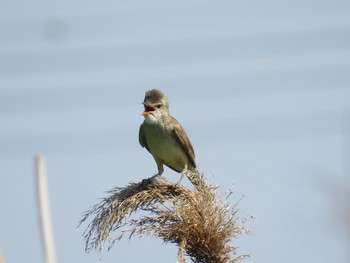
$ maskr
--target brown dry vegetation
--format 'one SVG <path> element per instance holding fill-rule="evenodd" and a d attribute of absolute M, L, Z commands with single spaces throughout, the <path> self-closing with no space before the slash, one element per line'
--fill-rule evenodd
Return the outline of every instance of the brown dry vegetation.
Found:
<path fill-rule="evenodd" d="M 89 209 L 84 215 L 79 225 L 90 217 L 94 217 L 88 225 L 84 233 L 86 244 L 86 251 L 97 249 L 101 251 L 106 240 L 110 241 L 109 248 L 127 232 L 130 238 L 135 235 L 140 237 L 145 236 L 153 236 L 160 237 L 165 243 L 175 243 L 178 247 L 178 262 L 185 263 L 185 256 L 189 256 L 193 262 L 218 263 L 237 262 L 248 255 L 237 256 L 237 248 L 229 244 L 232 238 L 240 234 L 249 232 L 241 224 L 243 220 L 236 216 L 236 205 L 230 207 L 227 200 L 223 201 L 217 193 L 217 187 L 207 184 L 204 178 L 199 173 L 188 176 L 196 179 L 196 189 L 190 189 L 184 186 L 176 186 L 162 177 L 155 180 L 132 183 L 125 187 L 117 187 L 107 192 L 109 195 L 98 204 Z M 147 212 L 147 216 L 131 219 L 129 215 L 141 210 Z M 112 238 L 112 233 L 119 229 L 119 235 Z"/>

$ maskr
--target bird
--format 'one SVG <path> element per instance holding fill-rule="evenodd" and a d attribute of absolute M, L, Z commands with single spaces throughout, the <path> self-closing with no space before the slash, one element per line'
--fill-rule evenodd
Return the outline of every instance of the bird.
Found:
<path fill-rule="evenodd" d="M 140 145 L 148 150 L 155 160 L 157 166 L 158 172 L 149 179 L 154 179 L 162 175 L 164 171 L 163 164 L 182 175 L 176 185 L 179 185 L 186 171 L 195 172 L 197 171 L 197 166 L 195 160 L 195 153 L 190 140 L 181 124 L 173 117 L 169 113 L 169 100 L 160 90 L 156 89 L 146 91 L 143 103 L 144 111 L 140 114 L 144 116 L 144 120 L 139 129 L 139 141 Z M 190 181 L 192 182 L 190 176 L 189 177 Z"/>

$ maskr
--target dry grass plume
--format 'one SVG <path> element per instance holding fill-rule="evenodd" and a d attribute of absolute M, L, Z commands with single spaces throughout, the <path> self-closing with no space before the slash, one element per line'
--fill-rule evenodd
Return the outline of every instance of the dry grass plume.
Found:
<path fill-rule="evenodd" d="M 235 263 L 248 255 L 237 256 L 237 248 L 229 244 L 232 238 L 248 231 L 240 224 L 242 220 L 236 216 L 236 205 L 230 207 L 226 199 L 224 202 L 216 192 L 217 187 L 207 184 L 202 175 L 190 175 L 195 176 L 198 183 L 194 190 L 181 186 L 177 187 L 172 183 L 161 177 L 155 180 L 137 183 L 131 183 L 125 187 L 117 187 L 107 192 L 109 195 L 98 204 L 90 208 L 84 215 L 79 225 L 86 221 L 90 217 L 94 217 L 88 225 L 84 233 L 84 238 L 86 242 L 86 251 L 95 250 L 101 251 L 106 240 L 110 241 L 109 248 L 127 232 L 130 238 L 135 235 L 140 237 L 145 236 L 153 236 L 160 237 L 165 243 L 175 243 L 178 247 L 178 262 L 185 263 L 185 256 L 189 257 L 193 262 L 214 263 Z M 140 210 L 148 212 L 146 216 L 130 220 L 130 215 Z M 112 233 L 119 229 L 119 235 L 112 237 Z"/>

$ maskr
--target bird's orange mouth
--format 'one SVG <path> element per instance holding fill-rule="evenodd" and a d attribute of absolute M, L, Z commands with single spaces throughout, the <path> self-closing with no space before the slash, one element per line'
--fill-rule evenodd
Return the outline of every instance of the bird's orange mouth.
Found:
<path fill-rule="evenodd" d="M 141 115 L 144 115 L 149 114 L 155 111 L 156 109 L 153 107 L 149 105 L 144 103 L 144 108 L 145 108 L 144 112 L 141 113 Z"/>

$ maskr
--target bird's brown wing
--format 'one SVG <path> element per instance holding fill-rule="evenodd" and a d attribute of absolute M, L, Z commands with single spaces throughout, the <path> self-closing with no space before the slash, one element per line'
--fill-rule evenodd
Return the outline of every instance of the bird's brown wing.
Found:
<path fill-rule="evenodd" d="M 196 168 L 195 157 L 195 155 L 193 147 L 185 131 L 178 121 L 174 118 L 172 117 L 173 128 L 173 132 L 177 141 L 179 142 L 193 167 Z"/>
<path fill-rule="evenodd" d="M 142 124 L 139 129 L 139 142 L 142 147 L 144 147 L 150 152 L 149 148 L 146 141 L 144 131 L 144 124 Z"/>

